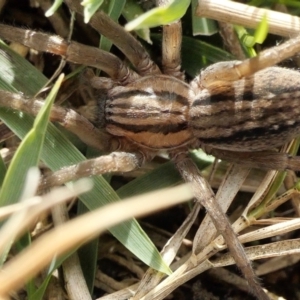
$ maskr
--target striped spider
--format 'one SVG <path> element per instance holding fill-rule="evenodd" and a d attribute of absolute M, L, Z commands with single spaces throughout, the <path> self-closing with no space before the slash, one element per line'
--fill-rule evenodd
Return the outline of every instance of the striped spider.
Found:
<path fill-rule="evenodd" d="M 184 180 L 191 183 L 197 204 L 205 207 L 219 233 L 223 235 L 225 241 L 240 270 L 248 282 L 251 290 L 259 299 L 269 299 L 256 280 L 251 264 L 244 251 L 225 214 L 216 201 L 212 189 L 188 155 L 190 149 L 201 148 L 219 158 L 247 165 L 265 168 L 300 170 L 299 158 L 267 150 L 279 146 L 292 139 L 300 133 L 300 109 L 298 104 L 300 77 L 298 72 L 270 66 L 300 51 L 300 38 L 294 39 L 272 49 L 261 53 L 259 57 L 240 62 L 236 61 L 217 63 L 204 70 L 189 84 L 184 81 L 180 66 L 181 25 L 179 21 L 163 27 L 162 70 L 151 60 L 147 52 L 134 37 L 100 11 L 90 21 L 91 26 L 109 39 L 123 52 L 134 67 L 133 71 L 117 57 L 110 53 L 88 46 L 74 42 L 69 43 L 59 37 L 3 25 L 0 25 L 0 37 L 6 40 L 20 42 L 29 47 L 63 56 L 68 61 L 97 68 L 108 74 L 110 78 L 92 78 L 93 87 L 105 94 L 105 101 L 99 101 L 88 109 L 88 119 L 72 110 L 56 106 L 52 109 L 51 120 L 60 123 L 87 144 L 103 151 L 108 154 L 56 172 L 42 180 L 41 188 L 62 184 L 80 177 L 103 174 L 109 172 L 126 172 L 136 169 L 151 159 L 161 150 L 167 151 Z M 28 101 L 22 95 L 1 91 L 0 105 L 20 110 L 35 115 L 43 104 L 41 100 Z M 77 0 L 64 0 L 70 9 L 81 14 L 82 10 Z"/>

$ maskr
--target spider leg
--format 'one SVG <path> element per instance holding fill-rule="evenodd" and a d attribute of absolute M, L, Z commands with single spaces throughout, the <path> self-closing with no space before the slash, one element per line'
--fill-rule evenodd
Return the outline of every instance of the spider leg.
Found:
<path fill-rule="evenodd" d="M 88 177 L 107 173 L 118 172 L 128 172 L 140 167 L 144 162 L 146 158 L 142 152 L 136 152 L 132 153 L 126 152 L 113 152 L 108 155 L 101 156 L 94 159 L 87 160 L 75 165 L 69 166 L 55 172 L 50 175 L 43 177 L 40 183 L 39 187 L 39 191 L 41 192 L 51 187 L 61 185 L 68 182 L 84 177 Z"/>
<path fill-rule="evenodd" d="M 182 35 L 181 20 L 176 22 L 168 25 L 163 26 L 162 52 L 162 63 L 163 73 L 177 78 L 183 80 L 184 80 L 184 74 L 180 71 L 181 67 L 181 49 Z"/>
<path fill-rule="evenodd" d="M 106 134 L 96 127 L 84 117 L 71 109 L 66 109 L 62 107 L 52 106 L 50 117 L 51 121 L 58 122 L 65 128 L 76 135 L 85 143 L 100 150 L 107 151 L 116 150 L 119 146 L 119 142 L 110 135 Z M 0 106 L 9 108 L 27 113 L 31 115 L 37 115 L 41 108 L 44 104 L 44 101 L 40 100 L 29 100 L 25 98 L 20 94 L 16 94 L 6 91 L 0 90 Z"/>
<path fill-rule="evenodd" d="M 149 55 L 142 45 L 129 33 L 123 29 L 123 27 L 111 20 L 106 14 L 101 11 L 99 11 L 93 15 L 89 23 L 93 27 L 101 34 L 105 36 L 110 40 L 122 51 L 134 66 L 137 70 L 140 75 L 152 75 L 161 73 L 157 65 L 151 60 Z M 75 0 L 65 0 L 65 2 L 69 7 L 72 10 L 82 15 L 83 13 L 83 8 L 80 4 L 81 1 Z"/>
<path fill-rule="evenodd" d="M 295 38 L 289 40 L 282 44 L 266 50 L 262 51 L 258 56 L 245 60 L 241 62 L 237 61 L 233 62 L 229 62 L 217 63 L 206 69 L 195 79 L 199 85 L 205 88 L 208 88 L 212 86 L 217 86 L 221 82 L 233 82 L 245 77 L 249 76 L 265 68 L 273 66 L 278 63 L 297 54 L 300 50 L 300 35 Z"/>
<path fill-rule="evenodd" d="M 237 152 L 217 149 L 213 148 L 207 152 L 214 156 L 229 162 L 241 164 L 252 168 L 256 168 L 270 170 L 288 170 L 300 171 L 300 156 L 292 156 L 288 154 L 279 152 L 269 151 L 247 152 Z"/>
<path fill-rule="evenodd" d="M 100 69 L 107 73 L 111 78 L 125 84 L 134 80 L 139 77 L 135 72 L 130 69 L 117 57 L 112 54 L 94 47 L 88 46 L 75 42 L 70 42 L 70 43 L 58 36 L 52 36 L 44 33 L 27 30 L 6 25 L 0 24 L 0 35 L 3 39 L 11 41 L 19 42 L 28 47 L 33 48 L 39 51 L 45 51 L 62 56 L 67 60 L 74 63 L 86 65 Z"/>
<path fill-rule="evenodd" d="M 256 276 L 251 266 L 251 262 L 246 255 L 243 247 L 239 241 L 228 220 L 225 214 L 216 200 L 213 192 L 209 184 L 201 175 L 195 164 L 187 157 L 185 153 L 173 153 L 172 156 L 174 162 L 177 168 L 186 182 L 191 182 L 193 190 L 196 199 L 204 206 L 212 220 L 216 228 L 222 235 L 238 267 L 241 271 L 248 283 L 252 293 L 260 299 L 269 299 L 257 281 Z"/>
<path fill-rule="evenodd" d="M 181 20 L 163 26 L 162 45 L 162 63 L 163 73 L 177 78 L 184 81 L 184 74 L 180 71 L 181 67 L 181 53 L 182 33 L 182 29 Z M 170 0 L 156 0 L 156 6 L 162 6 L 167 4 Z"/>
<path fill-rule="evenodd" d="M 237 35 L 234 29 L 234 26 L 230 23 L 223 22 L 219 21 L 218 23 L 219 31 L 221 37 L 223 41 L 225 47 L 230 53 L 234 55 L 235 58 L 239 60 L 243 60 L 247 58 L 243 50 Z"/>

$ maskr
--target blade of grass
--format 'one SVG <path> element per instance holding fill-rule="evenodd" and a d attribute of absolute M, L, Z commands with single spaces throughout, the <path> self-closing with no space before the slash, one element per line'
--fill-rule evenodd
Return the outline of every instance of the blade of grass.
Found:
<path fill-rule="evenodd" d="M 93 15 L 99 8 L 102 4 L 104 0 L 83 0 L 81 3 L 82 6 L 84 6 L 84 22 L 87 23 L 91 20 L 90 19 Z"/>
<path fill-rule="evenodd" d="M 131 181 L 117 190 L 117 193 L 121 198 L 130 197 L 137 195 L 142 191 L 142 193 L 150 192 L 155 190 L 173 186 L 182 182 L 183 180 L 178 171 L 172 162 L 168 162 L 156 168 L 150 172 Z M 191 157 L 197 165 L 200 170 L 201 170 L 210 165 L 210 162 L 202 160 L 196 159 L 192 153 Z"/>
<path fill-rule="evenodd" d="M 50 111 L 64 76 L 62 74 L 58 79 L 47 98 L 46 99 L 45 104 L 38 114 L 34 122 L 33 127 L 24 138 L 17 150 L 9 166 L 0 193 L 0 206 L 3 206 L 13 204 L 19 201 L 23 188 L 23 184 L 27 175 L 27 170 L 38 165 L 48 123 L 49 119 Z M 16 185 L 17 182 L 22 184 Z"/>
<path fill-rule="evenodd" d="M 199 17 L 197 16 L 196 11 L 198 4 L 198 0 L 193 0 L 191 1 L 192 11 L 192 21 L 193 35 L 205 35 L 209 36 L 218 32 L 217 22 L 211 19 L 210 19 Z"/>
<path fill-rule="evenodd" d="M 190 0 L 173 0 L 166 5 L 154 8 L 148 11 L 134 20 L 126 24 L 125 29 L 128 31 L 145 28 L 150 28 L 168 24 L 173 22 L 181 18 L 185 13 L 187 9 L 190 4 Z"/>
<path fill-rule="evenodd" d="M 82 247 L 79 248 L 78 253 L 79 258 L 81 266 L 86 282 L 87 285 L 92 296 L 94 285 L 94 281 L 96 277 L 97 265 L 98 255 L 99 239 L 97 238 L 89 242 Z M 81 215 L 89 211 L 88 210 L 81 201 L 78 205 L 78 211 L 79 215 Z"/>
<path fill-rule="evenodd" d="M 45 14 L 46 17 L 48 17 L 52 16 L 61 5 L 62 5 L 63 1 L 64 0 L 55 0 L 51 7 L 48 10 Z"/>
<path fill-rule="evenodd" d="M 31 129 L 30 129 L 17 149 L 6 173 L 0 193 L 0 206 L 4 206 L 16 203 L 22 200 L 22 196 L 24 185 L 29 170 L 33 167 L 37 167 L 42 149 L 50 113 L 53 104 L 64 76 L 60 74 L 60 76 L 46 99 L 45 104 L 38 114 Z M 0 256 L 0 265 L 2 265 L 6 259 L 8 253 L 15 238 L 14 236 L 10 237 L 11 241 L 7 243 L 5 249 Z M 10 230 L 8 229 L 5 222 L 3 229 Z"/>
<path fill-rule="evenodd" d="M 5 178 L 5 175 L 7 170 L 3 159 L 1 155 L 0 156 L 0 187 L 2 186 L 4 178 Z"/>
<path fill-rule="evenodd" d="M 128 23 L 129 22 L 131 21 L 138 16 L 142 15 L 144 12 L 140 5 L 140 4 L 133 0 L 127 0 L 123 9 L 122 14 Z M 136 34 L 142 39 L 146 41 L 147 43 L 152 44 L 150 37 L 150 29 L 148 28 L 143 28 L 145 29 L 141 29 L 135 30 Z"/>

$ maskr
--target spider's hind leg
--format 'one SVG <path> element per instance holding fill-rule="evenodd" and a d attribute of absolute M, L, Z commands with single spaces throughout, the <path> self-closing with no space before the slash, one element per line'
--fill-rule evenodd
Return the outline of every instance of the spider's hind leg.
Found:
<path fill-rule="evenodd" d="M 300 156 L 293 156 L 286 153 L 271 151 L 244 152 L 239 152 L 231 151 L 216 149 L 212 149 L 208 152 L 216 157 L 229 162 L 235 163 L 254 168 L 269 170 L 287 170 L 300 171 Z"/>
<path fill-rule="evenodd" d="M 217 229 L 223 237 L 238 267 L 247 281 L 251 291 L 259 299 L 269 299 L 257 281 L 256 276 L 252 268 L 251 263 L 246 254 L 243 247 L 240 242 L 225 214 L 222 210 L 218 202 L 216 201 L 215 196 L 208 182 L 204 179 L 196 166 L 191 159 L 187 157 L 186 153 L 173 153 L 172 156 L 174 162 L 181 175 L 185 181 L 191 183 L 194 195 L 197 201 L 204 206 Z"/>
<path fill-rule="evenodd" d="M 198 82 L 198 85 L 208 89 L 212 87 L 216 86 L 221 82 L 233 82 L 252 75 L 257 72 L 266 68 L 273 66 L 278 63 L 297 54 L 300 50 L 300 35 L 295 38 L 289 40 L 282 44 L 272 48 L 262 51 L 258 56 L 242 61 L 232 61 L 217 63 L 206 69 L 202 72 L 195 78 L 195 82 Z"/>

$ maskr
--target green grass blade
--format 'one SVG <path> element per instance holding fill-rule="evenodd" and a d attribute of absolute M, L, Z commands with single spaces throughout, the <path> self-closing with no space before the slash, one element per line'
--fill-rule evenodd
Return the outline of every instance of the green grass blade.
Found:
<path fill-rule="evenodd" d="M 80 262 L 83 274 L 85 278 L 86 283 L 91 294 L 93 294 L 94 284 L 94 283 L 96 276 L 97 266 L 98 256 L 99 242 L 99 238 L 89 241 L 89 242 L 81 247 L 78 251 L 78 255 Z M 81 215 L 87 212 L 88 212 L 88 210 L 85 205 L 81 202 L 79 203 L 78 204 L 78 214 Z"/>
<path fill-rule="evenodd" d="M 139 29 L 146 28 L 150 28 L 168 24 L 180 19 L 185 13 L 190 4 L 190 0 L 172 0 L 169 4 L 162 6 L 151 9 L 153 10 L 148 11 L 134 20 L 125 25 L 125 29 L 129 31 Z"/>
<path fill-rule="evenodd" d="M 142 192 L 143 193 L 151 192 L 155 190 L 173 186 L 182 182 L 183 180 L 181 176 L 176 168 L 172 162 L 167 162 L 158 167 L 142 176 L 136 178 L 128 183 L 117 190 L 118 195 L 122 198 L 135 196 Z M 194 160 L 200 170 L 204 169 L 206 167 L 211 164 L 211 161 L 203 160 L 198 159 L 194 153 L 190 153 L 190 157 Z"/>
<path fill-rule="evenodd" d="M 140 4 L 133 0 L 127 0 L 122 12 L 122 14 L 128 23 L 129 22 L 133 20 L 137 17 L 143 14 L 144 12 L 140 5 Z M 152 44 L 150 37 L 150 29 L 148 28 L 143 28 L 145 29 L 141 29 L 135 30 L 136 34 L 142 39 L 146 41 L 147 43 Z"/>
<path fill-rule="evenodd" d="M 3 159 L 1 155 L 0 156 L 0 187 L 2 186 L 6 173 L 7 170 Z"/>
<path fill-rule="evenodd" d="M 28 169 L 38 165 L 49 118 L 51 108 L 64 76 L 60 76 L 50 93 L 45 102 L 45 104 L 38 114 L 34 122 L 33 127 L 27 134 L 22 141 L 15 154 L 10 164 L 5 177 L 3 183 L 0 193 L 0 206 L 3 206 L 16 203 L 20 199 Z M 21 183 L 16 185 L 16 182 Z"/>
<path fill-rule="evenodd" d="M 196 11 L 198 4 L 198 0 L 193 0 L 191 1 L 192 11 L 191 9 L 192 15 L 192 23 L 193 35 L 205 35 L 209 36 L 218 32 L 218 29 L 217 22 L 213 20 L 205 18 L 199 17 L 197 16 Z"/>
<path fill-rule="evenodd" d="M 249 34 L 247 30 L 242 26 L 236 25 L 234 27 L 240 40 L 242 46 L 249 58 L 250 57 L 255 57 L 257 54 L 254 48 L 254 47 L 256 43 L 261 44 L 263 43 L 267 36 L 269 27 L 267 17 L 267 15 L 264 15 L 261 21 L 256 29 L 253 34 Z"/>
<path fill-rule="evenodd" d="M 93 15 L 99 8 L 102 4 L 104 0 L 83 0 L 81 3 L 82 6 L 84 6 L 84 22 L 87 23 L 91 20 L 90 19 Z"/>
<path fill-rule="evenodd" d="M 55 0 L 51 7 L 46 11 L 45 16 L 48 17 L 52 16 L 62 4 L 63 2 L 63 0 Z"/>
<path fill-rule="evenodd" d="M 262 19 L 260 23 L 258 25 L 255 31 L 254 35 L 253 44 L 247 46 L 252 47 L 256 44 L 254 43 L 262 44 L 265 40 L 267 36 L 269 30 L 269 26 L 268 22 L 267 15 L 265 14 Z"/>

